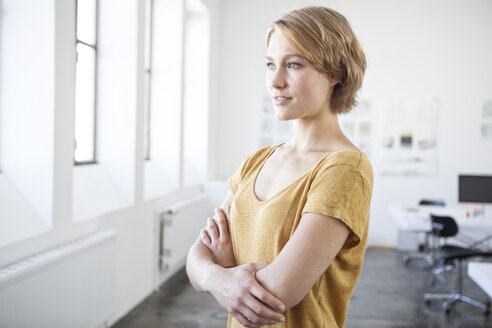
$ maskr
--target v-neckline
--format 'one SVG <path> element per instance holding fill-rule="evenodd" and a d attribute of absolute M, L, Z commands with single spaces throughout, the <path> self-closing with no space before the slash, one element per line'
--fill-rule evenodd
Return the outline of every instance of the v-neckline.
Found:
<path fill-rule="evenodd" d="M 327 153 L 310 169 L 295 180 L 285 187 L 281 189 L 269 198 L 264 200 L 260 200 L 257 196 L 255 189 L 257 180 L 260 173 L 262 169 L 267 161 L 275 151 L 275 150 L 286 142 L 284 142 L 274 146 L 267 156 L 263 161 L 256 173 L 255 177 L 252 184 L 252 188 L 251 188 L 255 201 L 261 204 L 266 203 L 275 198 L 279 195 L 285 191 L 290 188 L 307 175 L 311 173 L 321 163 L 329 156 L 340 151 L 350 150 L 352 149 L 346 149 Z"/>

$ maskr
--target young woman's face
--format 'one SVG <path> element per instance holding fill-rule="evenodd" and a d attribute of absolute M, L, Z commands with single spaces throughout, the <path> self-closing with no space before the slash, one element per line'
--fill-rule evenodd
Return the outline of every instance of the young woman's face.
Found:
<path fill-rule="evenodd" d="M 267 52 L 266 61 L 266 86 L 272 98 L 278 120 L 290 120 L 315 116 L 322 110 L 329 111 L 329 103 L 331 95 L 331 88 L 336 82 L 328 78 L 328 76 L 319 72 L 312 66 L 308 60 L 295 51 L 285 39 L 279 33 L 275 32 L 271 36 Z"/>

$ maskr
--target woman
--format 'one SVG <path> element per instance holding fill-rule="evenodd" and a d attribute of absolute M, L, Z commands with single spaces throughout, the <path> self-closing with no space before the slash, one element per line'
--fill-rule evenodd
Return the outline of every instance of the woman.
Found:
<path fill-rule="evenodd" d="M 338 114 L 347 112 L 354 106 L 356 94 L 361 85 L 366 64 L 363 52 L 346 19 L 336 11 L 322 7 L 309 7 L 290 12 L 272 25 L 267 34 L 266 85 L 272 98 L 277 119 L 293 121 L 293 137 L 289 142 L 262 148 L 248 155 L 237 171 L 228 181 L 230 191 L 214 218 L 210 218 L 188 255 L 187 270 L 191 282 L 199 291 L 210 292 L 229 313 L 228 327 L 256 327 L 273 324 L 283 327 L 343 327 L 349 301 L 361 270 L 368 230 L 369 210 L 374 176 L 369 160 L 341 131 L 338 121 Z"/>

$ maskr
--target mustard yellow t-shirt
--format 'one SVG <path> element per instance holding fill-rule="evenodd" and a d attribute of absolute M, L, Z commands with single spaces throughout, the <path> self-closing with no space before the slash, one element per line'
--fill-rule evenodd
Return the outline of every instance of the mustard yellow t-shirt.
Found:
<path fill-rule="evenodd" d="M 306 212 L 313 212 L 340 219 L 351 229 L 352 233 L 336 257 L 300 303 L 285 313 L 285 323 L 273 326 L 298 328 L 343 327 L 349 302 L 362 267 L 368 230 L 370 204 L 373 182 L 373 174 L 371 165 L 365 154 L 358 150 L 343 150 L 328 154 L 319 161 L 316 166 L 268 200 L 259 201 L 254 192 L 254 184 L 259 171 L 267 159 L 279 145 L 267 146 L 249 154 L 236 172 L 228 181 L 229 188 L 235 196 L 231 208 L 231 233 L 236 263 L 240 265 L 251 262 L 273 261 L 296 230 L 302 214 Z M 244 327 L 229 314 L 228 327 Z"/>

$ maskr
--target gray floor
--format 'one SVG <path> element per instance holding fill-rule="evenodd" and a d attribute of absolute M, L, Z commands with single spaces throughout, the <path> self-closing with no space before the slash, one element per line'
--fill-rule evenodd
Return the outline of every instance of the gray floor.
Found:
<path fill-rule="evenodd" d="M 402 261 L 402 253 L 391 250 L 371 250 L 367 251 L 362 273 L 350 304 L 346 324 L 347 328 L 421 328 L 464 327 L 468 328 L 481 327 L 492 327 L 492 319 L 484 316 L 479 309 L 464 303 L 457 305 L 452 313 L 448 316 L 443 313 L 438 303 L 427 306 L 422 302 L 423 294 L 426 287 L 427 275 L 422 263 L 415 262 L 406 267 Z M 159 327 L 196 328 L 200 327 L 217 328 L 226 326 L 227 314 L 210 295 L 195 292 L 189 283 L 183 270 L 159 288 L 159 292 L 153 294 L 115 325 L 114 328 Z M 464 286 L 466 295 L 481 301 L 487 299 L 483 291 L 467 277 Z M 449 281 L 453 282 L 454 275 L 448 275 Z"/>

